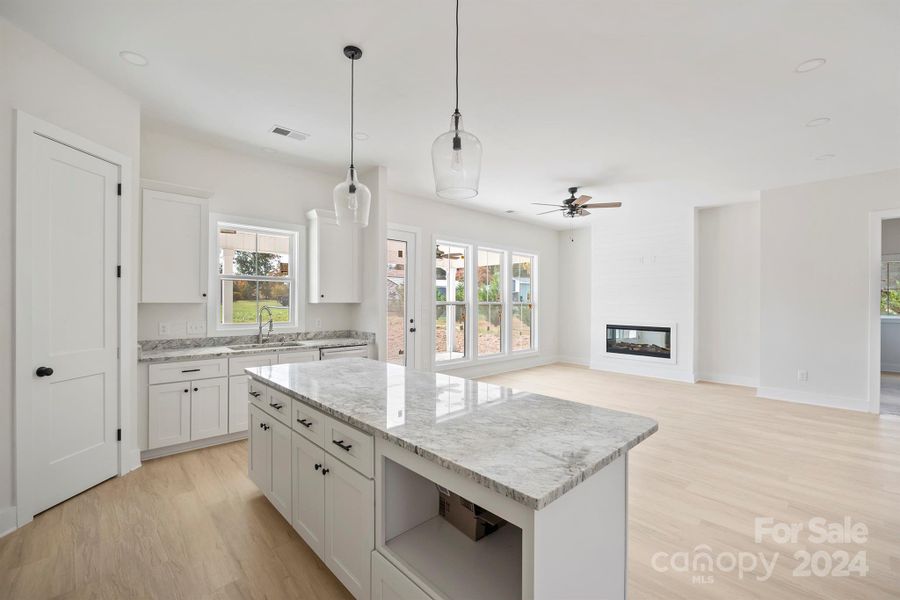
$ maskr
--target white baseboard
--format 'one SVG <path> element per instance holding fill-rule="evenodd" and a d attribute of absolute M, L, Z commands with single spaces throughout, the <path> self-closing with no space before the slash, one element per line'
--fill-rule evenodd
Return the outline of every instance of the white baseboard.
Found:
<path fill-rule="evenodd" d="M 757 397 L 792 402 L 802 404 L 850 410 L 862 412 L 870 412 L 867 400 L 863 398 L 859 398 L 831 395 L 823 393 L 797 390 L 785 388 L 761 387 L 757 389 Z"/>
<path fill-rule="evenodd" d="M 140 452 L 140 459 L 143 461 L 150 460 L 189 451 L 232 442 L 248 438 L 248 431 L 239 432 L 170 446 L 148 450 Z"/>
<path fill-rule="evenodd" d="M 556 362 L 571 364 L 588 367 L 590 366 L 590 361 L 589 357 L 583 356 L 564 356 L 560 355 L 562 356 L 558 356 Z"/>
<path fill-rule="evenodd" d="M 729 374 L 702 373 L 697 375 L 697 380 L 700 381 L 756 388 L 758 385 L 758 378 L 749 376 Z"/>
<path fill-rule="evenodd" d="M 17 529 L 17 510 L 15 506 L 11 506 L 0 509 L 0 537 L 2 537 Z"/>

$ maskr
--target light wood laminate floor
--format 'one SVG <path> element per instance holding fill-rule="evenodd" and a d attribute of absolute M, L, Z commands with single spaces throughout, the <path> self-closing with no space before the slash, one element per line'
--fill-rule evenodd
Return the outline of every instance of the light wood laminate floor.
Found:
<path fill-rule="evenodd" d="M 629 597 L 666 599 L 815 598 L 852 599 L 900 597 L 900 419 L 758 399 L 750 389 L 712 384 L 693 385 L 598 372 L 567 365 L 552 365 L 485 378 L 495 383 L 650 416 L 659 421 L 660 430 L 630 454 L 629 559 Z M 246 477 L 245 441 L 151 461 L 126 477 L 110 480 L 38 516 L 34 522 L 0 540 L 0 598 L 32 599 L 47 598 L 349 598 L 348 594 Z M 726 553 L 780 553 L 771 579 L 760 583 L 753 575 L 715 572 L 711 583 L 692 582 L 692 573 L 654 570 L 651 559 L 658 553 L 690 552 L 705 544 L 714 557 Z M 865 545 L 817 544 L 778 544 L 753 542 L 754 518 L 760 516 L 798 523 L 817 516 L 836 522 L 848 516 L 867 525 L 869 536 Z M 867 577 L 795 577 L 793 553 L 802 550 L 866 550 L 869 569 Z"/>

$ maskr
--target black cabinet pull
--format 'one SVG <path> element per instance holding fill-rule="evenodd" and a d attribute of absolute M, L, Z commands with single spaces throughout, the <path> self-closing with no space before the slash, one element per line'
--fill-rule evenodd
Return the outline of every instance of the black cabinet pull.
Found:
<path fill-rule="evenodd" d="M 186 389 L 185 388 L 184 393 L 188 393 L 191 391 L 188 389 Z"/>
<path fill-rule="evenodd" d="M 282 409 L 284 405 L 279 403 L 275 403 L 270 405 L 277 410 L 281 410 Z"/>
<path fill-rule="evenodd" d="M 195 369 L 190 369 L 180 371 L 183 373 L 198 372 L 202 369 L 198 368 L 193 368 Z"/>
<path fill-rule="evenodd" d="M 297 422 L 306 427 L 306 428 L 310 428 L 311 427 L 313 423 L 305 419 L 297 419 Z"/>
<path fill-rule="evenodd" d="M 54 372 L 52 367 L 41 366 L 36 369 L 35 373 L 37 377 L 42 377 L 51 376 Z"/>
<path fill-rule="evenodd" d="M 352 444 L 345 444 L 344 445 L 343 440 L 338 441 L 334 440 L 332 440 L 333 443 L 346 451 L 350 451 L 352 447 Z"/>
<path fill-rule="evenodd" d="M 195 387 L 194 386 L 193 391 L 197 392 L 195 391 L 198 391 L 198 389 L 199 388 Z"/>
<path fill-rule="evenodd" d="M 329 469 L 327 468 L 323 468 L 322 471 L 323 476 L 327 474 L 329 471 Z"/>
<path fill-rule="evenodd" d="M 317 463 L 314 466 L 314 468 L 317 472 L 321 467 L 322 469 L 322 465 Z"/>
<path fill-rule="evenodd" d="M 261 396 L 260 392 L 254 391 L 252 391 L 248 393 L 250 394 L 250 395 L 257 398 Z"/>

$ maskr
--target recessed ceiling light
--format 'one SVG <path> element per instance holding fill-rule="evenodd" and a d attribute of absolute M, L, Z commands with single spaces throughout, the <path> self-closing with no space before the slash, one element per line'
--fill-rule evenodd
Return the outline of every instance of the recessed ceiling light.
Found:
<path fill-rule="evenodd" d="M 831 119 L 827 117 L 816 118 L 811 120 L 806 123 L 806 127 L 817 127 L 825 125 L 830 123 Z"/>
<path fill-rule="evenodd" d="M 836 157 L 836 155 L 834 154 L 823 154 L 818 156 L 813 160 L 819 161 L 823 161 L 830 160 Z"/>
<path fill-rule="evenodd" d="M 517 212 L 516 211 L 511 209 L 504 211 L 508 214 L 512 214 Z"/>
<path fill-rule="evenodd" d="M 148 59 L 144 56 L 138 53 L 131 51 L 126 50 L 119 52 L 119 56 L 125 61 L 133 65 L 138 66 L 147 66 L 149 63 Z"/>
<path fill-rule="evenodd" d="M 812 71 L 819 68 L 824 65 L 827 61 L 823 58 L 814 58 L 808 60 L 801 63 L 795 68 L 795 72 L 800 73 L 804 73 Z"/>
<path fill-rule="evenodd" d="M 365 141 L 369 139 L 370 138 L 369 134 L 366 133 L 361 131 L 356 131 L 353 135 L 354 139 L 358 140 L 359 141 Z"/>

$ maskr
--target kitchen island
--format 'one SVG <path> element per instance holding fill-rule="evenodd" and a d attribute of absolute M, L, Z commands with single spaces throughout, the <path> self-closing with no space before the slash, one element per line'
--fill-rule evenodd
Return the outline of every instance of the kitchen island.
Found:
<path fill-rule="evenodd" d="M 627 452 L 658 429 L 652 419 L 442 374 L 418 371 L 360 358 L 246 369 L 250 378 L 250 477 L 356 598 L 625 598 L 626 579 L 627 508 Z M 506 521 L 505 525 L 476 542 L 439 515 L 439 497 L 451 492 Z"/>

